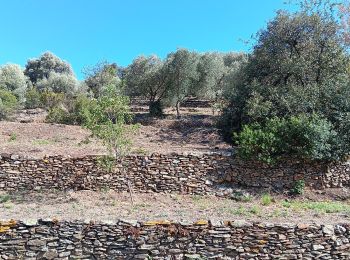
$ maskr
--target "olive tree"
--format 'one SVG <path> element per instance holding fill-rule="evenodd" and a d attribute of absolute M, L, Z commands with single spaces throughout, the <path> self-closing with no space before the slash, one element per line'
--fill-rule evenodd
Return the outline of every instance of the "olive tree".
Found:
<path fill-rule="evenodd" d="M 56 93 L 63 93 L 67 95 L 68 96 L 72 96 L 77 92 L 79 84 L 77 80 L 73 75 L 69 74 L 63 74 L 52 72 L 47 77 L 40 80 L 36 83 L 36 88 L 40 91 L 45 91 L 43 90 L 50 91 Z"/>
<path fill-rule="evenodd" d="M 148 99 L 149 103 L 149 111 L 151 115 L 156 116 L 160 116 L 162 113 L 161 103 L 162 99 L 166 96 L 168 90 L 168 86 L 167 82 L 168 74 L 164 65 L 164 63 L 158 56 L 152 55 L 147 57 L 145 56 L 140 56 L 135 59 L 132 63 L 126 70 L 126 80 L 128 88 L 128 92 L 133 94 L 140 95 Z"/>
<path fill-rule="evenodd" d="M 248 61 L 241 71 L 239 81 L 234 84 L 235 88 L 232 92 L 230 103 L 226 109 L 222 120 L 225 124 L 224 130 L 232 136 L 232 131 L 239 132 L 245 124 L 257 123 L 264 125 L 270 117 L 287 118 L 304 114 L 309 115 L 315 114 L 327 120 L 338 134 L 338 142 L 332 143 L 333 158 L 337 158 L 339 154 L 345 154 L 349 152 L 349 144 L 344 144 L 349 128 L 348 115 L 350 110 L 349 79 L 349 58 L 340 29 L 339 21 L 333 16 L 331 10 L 323 13 L 324 7 L 312 9 L 303 7 L 300 11 L 293 13 L 282 11 L 278 12 L 276 17 L 268 23 L 267 29 L 258 32 L 258 40 Z"/>
<path fill-rule="evenodd" d="M 201 55 L 198 62 L 197 68 L 198 76 L 198 80 L 196 83 L 195 91 L 198 96 L 207 98 L 211 99 L 215 99 L 221 94 L 222 88 L 221 89 L 222 84 L 226 71 L 222 54 L 217 52 L 208 52 Z"/>
<path fill-rule="evenodd" d="M 104 94 L 106 91 L 107 86 L 115 86 L 120 85 L 121 81 L 118 75 L 118 68 L 117 64 L 113 63 L 104 62 L 100 62 L 95 65 L 91 67 L 84 68 L 84 73 L 86 77 L 85 79 L 85 83 L 89 90 L 91 90 L 94 96 L 97 98 Z"/>
<path fill-rule="evenodd" d="M 51 73 L 65 74 L 70 75 L 74 75 L 70 64 L 50 52 L 45 52 L 39 58 L 29 59 L 26 65 L 24 73 L 30 80 L 34 86 L 40 80 L 45 79 L 43 78 L 48 78 Z"/>
<path fill-rule="evenodd" d="M 169 54 L 165 62 L 165 65 L 167 69 L 168 77 L 167 83 L 169 87 L 169 93 L 168 97 L 170 102 L 175 105 L 178 119 L 180 116 L 180 107 L 181 103 L 185 101 L 191 92 L 191 88 L 196 85 L 194 84 L 198 79 L 197 65 L 198 63 L 199 57 L 198 53 L 193 52 L 186 49 L 178 49 L 178 50 Z"/>
<path fill-rule="evenodd" d="M 17 98 L 20 102 L 23 102 L 24 100 L 25 95 L 27 87 L 27 79 L 23 72 L 22 68 L 19 65 L 15 64 L 7 64 L 5 65 L 0 67 L 0 89 L 4 89 L 12 92 Z"/>

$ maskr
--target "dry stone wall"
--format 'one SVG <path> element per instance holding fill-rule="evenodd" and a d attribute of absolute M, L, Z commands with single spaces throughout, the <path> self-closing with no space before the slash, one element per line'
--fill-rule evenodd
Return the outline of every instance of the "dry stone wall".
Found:
<path fill-rule="evenodd" d="M 302 225 L 248 223 L 240 221 L 211 222 L 205 221 L 199 221 L 195 223 L 172 223 L 165 221 L 140 223 L 132 221 L 96 222 L 41 220 L 39 221 L 11 222 L 0 222 L 0 259 L 93 259 L 350 259 L 350 228 L 349 224 L 337 225 Z"/>
<path fill-rule="evenodd" d="M 8 155 L 2 154 L 0 158 L 0 190 L 7 191 L 52 189 L 67 190 L 80 190 L 84 189 L 97 190 L 108 188 L 118 191 L 128 191 L 128 182 L 133 190 L 139 192 L 161 192 L 191 194 L 210 194 L 223 195 L 223 184 L 232 184 L 257 187 L 270 187 L 280 189 L 290 189 L 297 180 L 305 180 L 306 184 L 314 188 L 339 187 L 350 185 L 350 163 L 336 164 L 313 164 L 293 161 L 288 161 L 272 167 L 255 162 L 243 162 L 232 157 L 218 154 L 189 155 L 181 154 L 162 155 L 156 154 L 149 156 L 128 156 L 123 159 L 124 171 L 119 161 L 116 165 L 116 171 L 110 174 L 99 167 L 95 156 L 89 156 L 81 158 L 68 158 L 56 156 L 40 159 L 27 159 L 14 155 Z"/>

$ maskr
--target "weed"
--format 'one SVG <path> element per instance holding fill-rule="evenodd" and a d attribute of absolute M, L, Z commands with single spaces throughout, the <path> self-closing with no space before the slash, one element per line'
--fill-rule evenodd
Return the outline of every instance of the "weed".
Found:
<path fill-rule="evenodd" d="M 231 196 L 232 199 L 236 201 L 243 202 L 251 202 L 253 198 L 253 196 L 248 193 L 238 192 L 234 192 Z"/>
<path fill-rule="evenodd" d="M 11 133 L 9 140 L 9 142 L 16 141 L 17 137 L 17 134 L 15 133 Z"/>
<path fill-rule="evenodd" d="M 4 204 L 4 208 L 9 209 L 13 208 L 13 204 L 10 202 L 8 202 Z"/>
<path fill-rule="evenodd" d="M 40 139 L 36 139 L 38 140 L 34 140 L 31 142 L 35 145 L 48 145 L 53 143 L 52 141 L 48 140 Z"/>
<path fill-rule="evenodd" d="M 287 202 L 289 201 L 285 201 L 281 203 L 283 207 L 289 208 L 295 211 L 308 210 L 312 210 L 317 212 L 318 213 L 350 213 L 350 205 L 346 203 L 338 202 L 325 201 L 321 202 L 311 202 L 295 201 Z"/>
<path fill-rule="evenodd" d="M 10 195 L 6 194 L 2 195 L 0 195 L 0 203 L 4 203 L 8 202 L 11 198 Z"/>
<path fill-rule="evenodd" d="M 269 193 L 265 193 L 265 195 L 264 193 L 261 199 L 261 204 L 265 206 L 269 206 L 273 201 L 273 199 Z"/>
<path fill-rule="evenodd" d="M 141 155 L 147 155 L 149 153 L 146 149 L 142 147 L 138 147 L 138 148 L 134 150 L 135 153 Z"/>
<path fill-rule="evenodd" d="M 253 206 L 249 209 L 249 212 L 254 215 L 261 215 L 261 208 L 260 210 L 259 206 L 255 205 Z"/>

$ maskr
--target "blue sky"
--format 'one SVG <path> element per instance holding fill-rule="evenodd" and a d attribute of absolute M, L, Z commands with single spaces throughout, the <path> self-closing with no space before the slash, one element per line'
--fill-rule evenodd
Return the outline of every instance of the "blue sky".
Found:
<path fill-rule="evenodd" d="M 39 56 L 42 52 L 49 50 L 71 63 L 74 70 L 79 79 L 83 79 L 82 69 L 86 66 L 92 65 L 101 60 L 111 61 L 123 66 L 127 65 L 139 54 L 156 54 L 162 57 L 179 47 L 185 47 L 193 50 L 202 51 L 216 50 L 221 51 L 249 51 L 251 45 L 246 45 L 244 41 L 249 40 L 252 35 L 265 26 L 267 21 L 274 17 L 275 11 L 286 7 L 283 0 L 0 0 L 0 21 L 1 27 L 0 50 L 0 64 L 9 63 L 17 63 L 24 66 L 27 59 Z"/>

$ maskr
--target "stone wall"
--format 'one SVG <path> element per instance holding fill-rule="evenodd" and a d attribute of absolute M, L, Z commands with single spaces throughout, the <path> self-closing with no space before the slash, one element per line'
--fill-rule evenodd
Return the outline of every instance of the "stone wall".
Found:
<path fill-rule="evenodd" d="M 271 187 L 281 189 L 290 189 L 297 180 L 304 179 L 307 185 L 314 188 L 350 186 L 350 167 L 349 163 L 339 164 L 314 164 L 286 161 L 282 164 L 271 167 L 255 162 L 243 162 L 235 159 L 231 156 L 227 156 L 216 154 L 194 155 L 181 155 L 177 154 L 167 155 L 154 154 L 150 156 L 129 156 L 122 159 L 126 170 L 122 170 L 121 164 L 117 163 L 116 172 L 109 173 L 99 168 L 96 157 L 91 156 L 80 158 L 67 158 L 56 156 L 40 159 L 26 159 L 13 155 L 4 155 L 0 156 L 0 190 L 8 191 L 49 189 L 70 190 L 79 190 L 83 189 L 98 190 L 107 188 L 119 191 L 127 191 L 129 184 L 136 192 L 168 192 L 190 194 L 223 194 L 220 188 L 223 183 L 257 187 Z"/>
<path fill-rule="evenodd" d="M 166 221 L 141 223 L 130 221 L 100 222 L 92 222 L 46 220 L 18 222 L 0 222 L 0 259 L 120 259 L 350 259 L 350 224 L 336 225 L 304 225 L 247 223 L 240 221 L 212 223 L 205 221 L 199 221 L 195 223 L 171 223 Z"/>

